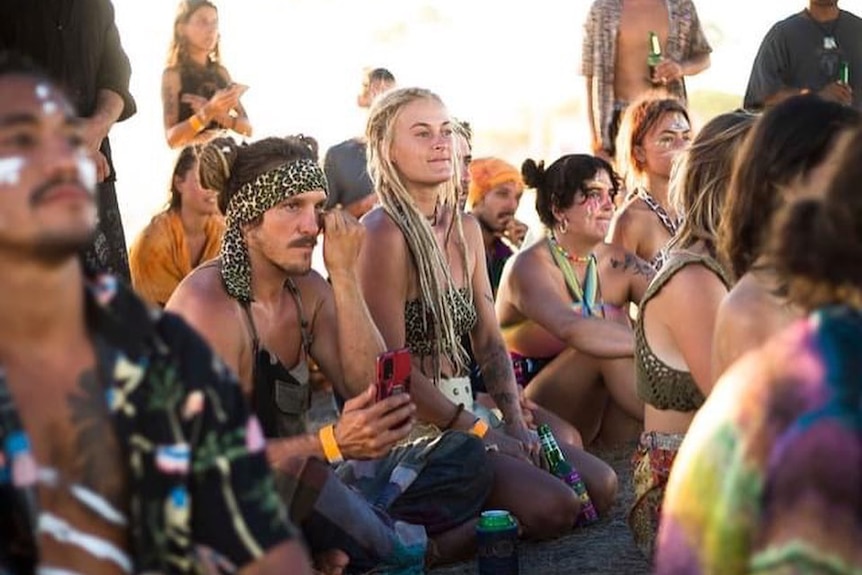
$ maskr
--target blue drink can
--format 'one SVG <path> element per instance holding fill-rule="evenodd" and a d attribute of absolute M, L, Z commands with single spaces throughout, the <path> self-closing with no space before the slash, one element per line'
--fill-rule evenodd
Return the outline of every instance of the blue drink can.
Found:
<path fill-rule="evenodd" d="M 482 513 L 476 529 L 478 549 L 477 554 L 479 575 L 519 575 L 519 564 L 517 547 L 518 537 L 518 528 L 516 520 L 507 510 L 490 510 Z"/>

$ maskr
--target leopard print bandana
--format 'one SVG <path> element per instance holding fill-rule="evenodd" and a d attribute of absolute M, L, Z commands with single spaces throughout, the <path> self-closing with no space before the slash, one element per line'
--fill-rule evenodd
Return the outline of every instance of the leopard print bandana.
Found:
<path fill-rule="evenodd" d="M 251 267 L 247 247 L 241 231 L 241 226 L 256 219 L 267 211 L 290 197 L 316 190 L 329 191 L 324 173 L 317 163 L 308 159 L 290 162 L 262 174 L 252 181 L 241 186 L 231 199 L 227 207 L 225 223 L 226 227 L 221 247 L 221 273 L 226 290 L 230 296 L 242 302 L 252 302 L 251 277 Z"/>

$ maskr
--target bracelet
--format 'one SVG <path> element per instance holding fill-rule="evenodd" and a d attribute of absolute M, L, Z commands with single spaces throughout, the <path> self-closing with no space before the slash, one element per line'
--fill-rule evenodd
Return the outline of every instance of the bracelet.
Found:
<path fill-rule="evenodd" d="M 334 432 L 334 424 L 329 424 L 319 430 L 318 435 L 322 445 L 325 457 L 329 463 L 334 464 L 342 462 L 344 459 L 336 440 Z"/>
<path fill-rule="evenodd" d="M 476 436 L 481 439 L 485 436 L 489 428 L 488 424 L 480 418 L 477 419 L 472 426 L 468 432 Z"/>
<path fill-rule="evenodd" d="M 456 408 L 454 415 L 453 415 L 445 426 L 441 428 L 443 431 L 450 430 L 466 407 L 463 403 L 459 403 Z"/>
<path fill-rule="evenodd" d="M 201 131 L 205 126 L 203 122 L 197 114 L 192 114 L 188 120 L 189 124 L 196 133 Z"/>

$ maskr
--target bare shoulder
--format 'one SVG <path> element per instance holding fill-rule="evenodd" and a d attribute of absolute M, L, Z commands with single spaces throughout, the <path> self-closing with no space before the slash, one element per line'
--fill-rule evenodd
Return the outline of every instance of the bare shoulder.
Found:
<path fill-rule="evenodd" d="M 398 226 L 381 206 L 377 206 L 364 215 L 360 220 L 366 230 L 366 241 L 371 239 L 375 242 L 381 242 L 394 243 L 398 242 L 403 243 L 403 234 Z"/>
<path fill-rule="evenodd" d="M 184 317 L 195 326 L 224 326 L 225 321 L 236 316 L 238 307 L 234 299 L 226 292 L 219 269 L 216 265 L 207 265 L 196 269 L 186 276 L 176 289 L 167 303 L 165 308 Z"/>
<path fill-rule="evenodd" d="M 468 246 L 472 246 L 481 245 L 483 242 L 481 228 L 476 217 L 469 213 L 462 213 L 461 216 L 465 239 L 468 243 Z"/>
<path fill-rule="evenodd" d="M 523 249 L 515 253 L 507 262 L 506 266 L 515 277 L 522 277 L 531 278 L 541 270 L 546 270 L 551 260 L 546 242 L 542 241 L 538 241 Z M 540 275 L 535 278 L 544 277 L 544 275 Z"/>
<path fill-rule="evenodd" d="M 616 211 L 612 219 L 609 232 L 609 236 L 613 242 L 619 242 L 623 238 L 629 235 L 636 234 L 636 230 L 642 226 L 648 213 L 648 208 L 640 198 L 635 197 L 626 202 L 623 206 Z"/>
<path fill-rule="evenodd" d="M 749 274 L 745 274 L 732 288 L 719 306 L 717 322 L 722 332 L 749 336 L 753 334 L 762 332 L 774 323 L 773 319 L 776 311 L 775 299 Z"/>
<path fill-rule="evenodd" d="M 178 66 L 171 66 L 167 67 L 163 70 L 162 81 L 163 86 L 171 86 L 175 85 L 179 87 L 181 78 L 180 77 L 180 72 Z"/>
<path fill-rule="evenodd" d="M 701 292 L 705 289 L 709 289 L 720 287 L 723 293 L 728 293 L 725 285 L 719 276 L 712 270 L 705 265 L 698 263 L 693 263 L 682 266 L 667 283 L 667 287 L 687 293 L 693 294 Z"/>
<path fill-rule="evenodd" d="M 299 292 L 304 307 L 311 309 L 316 309 L 332 296 L 332 285 L 319 273 L 313 269 L 307 273 L 299 276 L 291 276 L 291 280 L 294 284 Z"/>

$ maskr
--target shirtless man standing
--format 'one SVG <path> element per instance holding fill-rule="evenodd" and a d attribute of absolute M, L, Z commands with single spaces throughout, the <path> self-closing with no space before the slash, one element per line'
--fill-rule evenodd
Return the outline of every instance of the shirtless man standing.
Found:
<path fill-rule="evenodd" d="M 694 75 L 709 67 L 711 48 L 705 36 L 692 0 L 594 0 L 585 23 L 581 71 L 586 80 L 588 120 L 591 132 L 593 153 L 610 161 L 614 156 L 616 135 L 621 117 L 627 105 L 653 88 L 664 88 L 672 95 L 685 101 L 686 95 L 684 77 Z M 655 32 L 659 39 L 663 58 L 650 79 L 647 59 L 650 49 L 648 32 Z"/>

